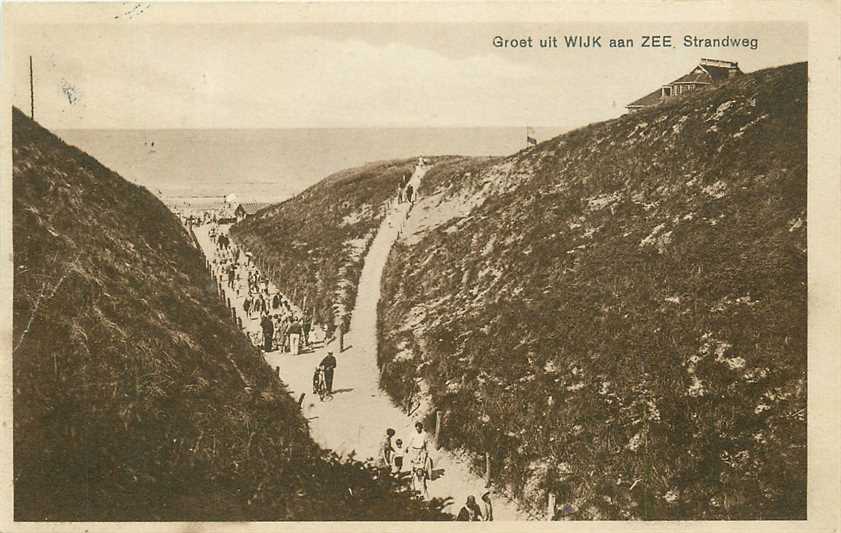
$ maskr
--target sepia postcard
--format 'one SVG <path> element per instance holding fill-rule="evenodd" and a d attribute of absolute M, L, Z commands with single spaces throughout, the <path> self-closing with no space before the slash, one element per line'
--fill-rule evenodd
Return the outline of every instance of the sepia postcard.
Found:
<path fill-rule="evenodd" d="M 0 184 L 0 349 L 2 353 L 2 531 L 418 531 L 461 528 L 465 520 L 495 531 L 838 531 L 841 506 L 839 399 L 841 353 L 841 5 L 838 1 L 720 2 L 8 2 L 2 5 L 4 98 Z"/>

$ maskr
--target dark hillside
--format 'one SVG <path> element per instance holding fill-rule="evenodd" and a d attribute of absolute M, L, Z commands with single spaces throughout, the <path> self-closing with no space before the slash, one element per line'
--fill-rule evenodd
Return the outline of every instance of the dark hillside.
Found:
<path fill-rule="evenodd" d="M 13 113 L 13 168 L 14 311 L 13 342 L 15 520 L 298 520 L 435 518 L 440 516 L 404 494 L 393 494 L 388 482 L 373 480 L 372 471 L 361 463 L 336 461 L 315 446 L 295 402 L 229 318 L 204 267 L 204 259 L 174 215 L 148 191 L 126 181 L 83 152 L 69 146 L 15 109 Z"/>
<path fill-rule="evenodd" d="M 255 255 L 256 262 L 281 291 L 301 305 L 307 297 L 307 307 L 315 308 L 315 323 L 323 324 L 331 334 L 339 317 L 343 317 L 343 328 L 348 327 L 364 256 L 384 216 L 383 205 L 396 196 L 401 177 L 405 175 L 411 176 L 416 159 L 372 163 L 333 174 L 291 199 L 265 210 L 233 227 L 231 233 L 234 238 Z"/>
<path fill-rule="evenodd" d="M 806 509 L 806 280 L 806 152 L 807 68 L 799 64 L 747 74 L 718 88 L 664 106 L 573 131 L 491 165 L 453 168 L 448 180 L 440 172 L 417 208 L 439 213 L 422 232 L 395 245 L 386 268 L 381 306 L 383 386 L 402 403 L 421 377 L 432 405 L 445 413 L 445 445 L 491 454 L 493 478 L 538 510 L 551 491 L 581 519 L 805 519 Z"/>

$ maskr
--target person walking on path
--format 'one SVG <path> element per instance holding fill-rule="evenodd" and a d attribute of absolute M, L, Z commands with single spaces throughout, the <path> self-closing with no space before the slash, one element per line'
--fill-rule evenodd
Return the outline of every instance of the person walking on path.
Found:
<path fill-rule="evenodd" d="M 305 314 L 302 324 L 303 343 L 305 347 L 309 347 L 309 336 L 311 329 L 312 325 L 312 321 L 311 317 Z"/>
<path fill-rule="evenodd" d="M 231 265 L 229 265 L 227 270 L 228 280 L 228 284 L 229 288 L 233 289 L 234 285 L 235 275 L 235 269 L 232 263 Z"/>
<path fill-rule="evenodd" d="M 493 506 L 490 495 L 490 491 L 488 490 L 483 493 L 481 497 L 483 504 L 483 515 L 485 521 L 493 521 Z"/>
<path fill-rule="evenodd" d="M 482 513 L 473 495 L 470 495 L 460 510 L 456 519 L 458 521 L 482 521 Z"/>
<path fill-rule="evenodd" d="M 274 330 L 274 326 L 270 317 L 268 314 L 263 314 L 263 317 L 261 321 L 261 327 L 262 329 L 264 342 L 263 343 L 263 351 L 268 353 L 272 351 L 273 346 L 272 345 Z"/>
<path fill-rule="evenodd" d="M 414 202 L 414 190 L 411 184 L 407 184 L 406 189 L 406 199 L 412 206 Z"/>
<path fill-rule="evenodd" d="M 273 335 L 272 337 L 274 350 L 280 350 L 282 353 L 282 347 L 280 335 L 280 332 L 283 325 L 283 319 L 279 313 L 275 313 L 271 316 L 273 327 Z"/>
<path fill-rule="evenodd" d="M 299 355 L 300 351 L 300 344 L 302 329 L 301 325 L 297 317 L 294 317 L 292 322 L 287 330 L 288 336 L 289 334 L 290 351 L 292 355 Z"/>
<path fill-rule="evenodd" d="M 403 203 L 406 199 L 405 192 L 406 194 L 406 186 L 409 180 L 408 176 L 405 174 L 403 174 L 400 185 L 399 190 L 399 203 Z"/>
<path fill-rule="evenodd" d="M 416 431 L 409 440 L 408 446 L 409 450 L 412 455 L 411 461 L 413 469 L 422 469 L 426 470 L 427 462 L 429 455 L 429 448 L 428 439 L 421 422 L 416 422 L 414 426 Z"/>
<path fill-rule="evenodd" d="M 278 349 L 283 353 L 287 352 L 287 332 L 289 324 L 288 317 L 281 319 L 279 326 L 277 329 L 277 341 Z"/>
<path fill-rule="evenodd" d="M 324 369 L 325 381 L 328 394 L 332 395 L 333 391 L 332 387 L 333 383 L 334 371 L 337 365 L 336 359 L 331 351 L 328 351 L 326 356 L 322 360 L 319 366 L 320 366 Z"/>

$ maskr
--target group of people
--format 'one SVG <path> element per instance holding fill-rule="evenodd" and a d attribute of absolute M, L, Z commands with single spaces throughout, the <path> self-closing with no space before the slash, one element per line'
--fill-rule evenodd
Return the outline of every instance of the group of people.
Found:
<path fill-rule="evenodd" d="M 398 193 L 398 203 L 409 202 L 413 207 L 417 196 L 417 192 L 411 182 L 411 176 L 408 174 L 404 174 L 401 178 Z M 422 169 L 427 165 L 427 161 L 423 156 L 419 156 L 416 166 L 416 170 Z"/>
<path fill-rule="evenodd" d="M 392 428 L 388 428 L 379 451 L 379 469 L 389 472 L 394 476 L 402 479 L 404 471 L 412 474 L 413 489 L 422 491 L 424 496 L 428 496 L 427 484 L 432 478 L 432 463 L 429 452 L 429 441 L 422 422 L 416 422 L 414 426 L 415 431 L 405 444 L 401 438 L 396 438 L 396 431 Z M 490 490 L 486 490 L 481 496 L 482 503 L 481 507 L 473 495 L 468 496 L 465 503 L 461 508 L 456 518 L 459 521 L 493 521 L 493 507 Z M 421 480 L 421 485 L 415 485 L 415 480 Z"/>
<path fill-rule="evenodd" d="M 401 438 L 395 438 L 396 432 L 393 428 L 386 429 L 386 436 L 379 451 L 379 467 L 384 470 L 390 471 L 390 473 L 396 476 L 400 476 L 403 472 L 404 460 L 406 453 L 406 448 Z"/>
<path fill-rule="evenodd" d="M 415 432 L 410 436 L 405 444 L 401 438 L 395 438 L 396 432 L 393 428 L 387 428 L 386 435 L 379 451 L 379 468 L 389 471 L 396 476 L 401 477 L 405 467 L 412 473 L 421 469 L 427 478 L 431 478 L 431 474 L 429 450 L 429 442 L 422 423 L 417 421 L 414 426 Z"/>
<path fill-rule="evenodd" d="M 173 206 L 173 210 L 179 218 L 185 227 L 200 226 L 206 224 L 216 224 L 217 220 L 217 215 L 213 212 L 205 210 L 197 214 L 192 211 L 192 207 L 189 203 L 184 206 Z"/>
<path fill-rule="evenodd" d="M 268 288 L 259 289 L 255 285 L 255 288 L 250 288 L 248 293 L 243 303 L 243 310 L 248 318 L 252 319 L 254 315 L 259 316 L 269 313 L 277 313 L 282 309 L 285 314 L 291 313 L 292 309 L 287 300 L 278 293 L 271 295 Z"/>
<path fill-rule="evenodd" d="M 228 236 L 224 234 L 218 235 L 218 239 L 216 233 L 211 230 L 211 238 L 216 242 L 217 246 L 221 249 L 228 249 L 230 244 L 230 240 Z"/>
<path fill-rule="evenodd" d="M 298 314 L 288 299 L 279 293 L 270 291 L 269 282 L 253 265 L 250 254 L 242 254 L 237 246 L 214 223 L 209 235 L 216 248 L 216 255 L 213 260 L 213 267 L 216 272 L 223 275 L 228 285 L 239 296 L 244 288 L 248 291 L 242 306 L 245 316 L 249 319 L 259 318 L 262 335 L 262 348 L 265 353 L 278 350 L 296 355 L 300 353 L 301 348 L 309 346 L 313 319 L 306 312 Z M 405 473 L 411 473 L 413 480 L 422 479 L 421 491 L 428 497 L 427 481 L 432 479 L 432 471 L 428 437 L 421 422 L 414 424 L 415 431 L 405 443 L 401 438 L 396 438 L 396 430 L 388 428 L 380 449 L 379 465 L 382 469 L 399 478 L 403 478 Z M 457 521 L 493 521 L 493 508 L 489 490 L 481 495 L 481 507 L 473 495 L 468 496 L 456 517 Z M 313 393 L 322 386 L 326 395 L 332 396 L 334 375 L 337 362 L 332 352 L 327 352 L 313 373 Z M 399 191 L 399 202 L 414 202 L 416 194 L 407 174 L 403 175 Z"/>
<path fill-rule="evenodd" d="M 228 287 L 239 296 L 245 293 L 242 309 L 247 320 L 259 320 L 260 334 L 254 340 L 255 345 L 260 345 L 264 352 L 280 351 L 297 355 L 304 349 L 310 346 L 310 335 L 312 331 L 312 315 L 305 310 L 301 312 L 283 295 L 271 289 L 269 280 L 258 271 L 249 253 L 242 253 L 238 246 L 214 224 L 209 231 L 209 235 L 217 250 L 212 263 L 215 272 L 222 275 Z"/>
<path fill-rule="evenodd" d="M 493 521 L 493 507 L 490 490 L 487 490 L 481 495 L 482 505 L 480 506 L 473 495 L 468 496 L 465 503 L 461 508 L 456 518 L 457 521 Z"/>
<path fill-rule="evenodd" d="M 413 187 L 410 182 L 410 176 L 405 173 L 401 179 L 398 195 L 398 202 L 401 203 L 408 202 L 413 205 L 415 198 L 415 192 Z"/>
<path fill-rule="evenodd" d="M 263 313 L 260 324 L 263 336 L 263 351 L 270 352 L 277 350 L 283 353 L 289 353 L 293 355 L 299 355 L 302 351 L 310 346 L 310 337 L 312 322 L 310 317 L 305 314 L 303 319 L 296 313 L 285 313 Z"/>

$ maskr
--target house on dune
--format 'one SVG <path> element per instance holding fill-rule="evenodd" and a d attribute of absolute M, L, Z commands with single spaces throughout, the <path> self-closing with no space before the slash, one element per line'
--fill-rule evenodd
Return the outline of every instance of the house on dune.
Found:
<path fill-rule="evenodd" d="M 241 221 L 251 216 L 261 209 L 271 204 L 262 202 L 247 202 L 245 203 L 240 203 L 234 212 L 235 216 L 237 222 Z"/>
<path fill-rule="evenodd" d="M 739 68 L 738 63 L 730 61 L 702 58 L 699 64 L 687 74 L 669 83 L 663 85 L 651 93 L 627 105 L 628 112 L 632 112 L 656 106 L 662 103 L 696 91 L 710 88 L 726 80 L 744 73 Z"/>

